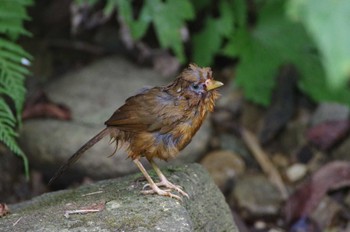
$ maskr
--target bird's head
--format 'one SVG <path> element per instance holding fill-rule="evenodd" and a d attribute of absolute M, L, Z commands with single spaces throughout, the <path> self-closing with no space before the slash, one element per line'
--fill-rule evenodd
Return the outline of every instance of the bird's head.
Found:
<path fill-rule="evenodd" d="M 195 64 L 190 64 L 188 68 L 186 69 L 181 73 L 179 78 L 181 82 L 185 82 L 182 85 L 187 87 L 187 91 L 190 91 L 196 94 L 202 95 L 206 95 L 207 93 L 216 89 L 217 88 L 222 86 L 223 84 L 222 82 L 214 80 L 212 76 L 212 73 L 211 68 L 207 67 L 202 67 L 204 68 L 199 67 Z"/>
<path fill-rule="evenodd" d="M 219 95 L 216 90 L 224 84 L 222 82 L 214 80 L 212 76 L 212 72 L 211 68 L 207 67 L 199 67 L 195 64 L 190 64 L 178 77 L 172 85 L 168 86 L 175 92 L 174 94 L 183 99 L 188 100 L 188 106 L 198 106 L 201 102 L 201 106 L 206 106 L 202 108 L 207 110 L 212 111 L 214 106 L 214 102 L 218 97 Z"/>

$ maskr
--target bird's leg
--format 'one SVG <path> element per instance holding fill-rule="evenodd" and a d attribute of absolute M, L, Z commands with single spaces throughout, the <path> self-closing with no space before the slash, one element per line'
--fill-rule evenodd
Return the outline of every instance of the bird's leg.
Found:
<path fill-rule="evenodd" d="M 146 194 L 157 194 L 163 196 L 167 196 L 173 198 L 175 198 L 181 201 L 182 199 L 178 196 L 169 192 L 170 191 L 160 189 L 155 183 L 145 169 L 139 159 L 134 159 L 133 161 L 143 174 L 144 176 L 147 180 L 151 189 L 152 190 L 145 190 L 141 191 L 141 193 Z"/>
<path fill-rule="evenodd" d="M 170 182 L 161 171 L 155 162 L 151 159 L 149 161 L 151 164 L 156 173 L 160 179 L 160 182 L 158 183 L 154 183 L 158 186 L 163 186 L 169 189 L 173 189 L 177 191 L 188 198 L 189 198 L 189 195 L 185 192 L 183 191 L 181 186 L 176 185 Z M 151 185 L 147 185 L 145 187 L 149 186 Z"/>

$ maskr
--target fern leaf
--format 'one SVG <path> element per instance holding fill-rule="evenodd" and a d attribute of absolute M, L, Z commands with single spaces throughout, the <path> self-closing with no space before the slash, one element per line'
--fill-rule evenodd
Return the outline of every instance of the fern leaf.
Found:
<path fill-rule="evenodd" d="M 10 41 L 3 39 L 0 38 L 0 50 L 7 50 L 11 52 L 16 53 L 23 56 L 23 57 L 27 57 L 31 58 L 31 55 L 28 53 L 22 48 L 11 41 Z"/>
<path fill-rule="evenodd" d="M 30 35 L 30 33 L 23 28 L 23 21 L 30 19 L 26 12 L 26 6 L 32 5 L 32 0 L 1 0 L 0 16 L 0 141 L 6 145 L 12 152 L 22 158 L 24 166 L 26 177 L 29 178 L 29 170 L 28 161 L 25 155 L 18 145 L 16 140 L 18 136 L 16 129 L 21 123 L 21 115 L 26 91 L 24 85 L 24 81 L 25 75 L 29 74 L 28 69 L 22 65 L 22 59 L 31 59 L 31 56 L 20 47 L 15 41 L 20 35 Z"/>

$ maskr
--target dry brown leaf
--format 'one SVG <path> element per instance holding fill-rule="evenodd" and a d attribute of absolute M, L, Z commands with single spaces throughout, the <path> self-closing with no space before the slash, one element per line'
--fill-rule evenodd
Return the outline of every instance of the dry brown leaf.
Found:
<path fill-rule="evenodd" d="M 284 208 L 284 212 L 287 222 L 289 223 L 299 218 L 304 218 L 309 216 L 315 209 L 325 195 L 329 190 L 333 190 L 341 187 L 350 186 L 350 162 L 340 161 L 334 161 L 329 163 L 322 167 L 318 170 L 308 179 L 298 187 L 296 191 L 291 195 L 286 203 Z"/>

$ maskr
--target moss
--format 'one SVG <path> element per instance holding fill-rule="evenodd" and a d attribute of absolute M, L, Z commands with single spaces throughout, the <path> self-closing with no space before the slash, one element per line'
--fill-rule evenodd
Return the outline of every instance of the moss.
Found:
<path fill-rule="evenodd" d="M 74 228 L 78 230 L 96 230 L 105 229 L 109 230 L 130 231 L 144 229 L 151 231 L 158 229 L 172 231 L 224 231 L 235 231 L 229 209 L 219 191 L 215 186 L 204 169 L 197 165 L 185 165 L 180 168 L 171 169 L 164 171 L 170 180 L 174 180 L 185 187 L 191 198 L 182 202 L 170 198 L 153 195 L 143 195 L 139 192 L 143 185 L 132 183 L 139 174 L 117 179 L 102 181 L 89 185 L 82 186 L 76 189 L 45 194 L 32 200 L 32 201 L 15 206 L 17 215 L 7 216 L 0 221 L 0 226 L 4 231 L 11 230 L 13 222 L 22 216 L 26 220 L 16 224 L 18 231 L 35 231 L 39 228 L 49 228 L 48 232 Z M 69 219 L 64 217 L 64 212 L 67 208 L 76 209 L 98 203 L 115 201 L 115 207 L 108 207 L 97 213 L 71 215 Z M 98 191 L 103 191 L 98 194 L 83 196 L 85 194 Z"/>

